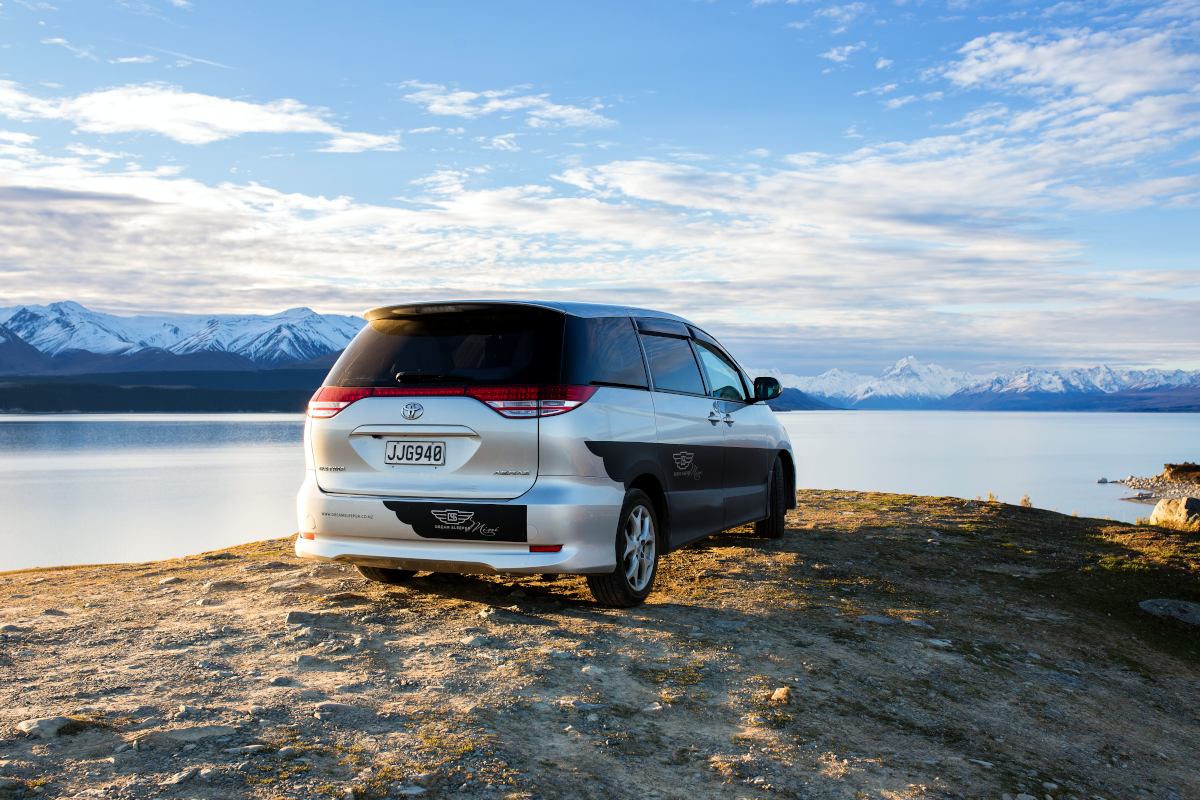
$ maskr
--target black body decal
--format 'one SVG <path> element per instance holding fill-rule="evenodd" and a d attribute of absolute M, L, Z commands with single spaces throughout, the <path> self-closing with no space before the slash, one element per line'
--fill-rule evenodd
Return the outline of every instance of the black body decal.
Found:
<path fill-rule="evenodd" d="M 760 518 L 766 513 L 767 478 L 777 451 L 772 449 L 683 444 L 607 441 L 590 441 L 586 443 L 590 451 L 602 459 L 608 477 L 628 488 L 634 479 L 643 474 L 654 475 L 664 487 L 670 518 L 668 522 L 669 548 L 673 549 L 701 537 Z"/>
<path fill-rule="evenodd" d="M 396 514 L 398 520 L 410 526 L 422 538 L 483 541 L 527 542 L 527 507 L 523 505 L 493 504 L 466 504 L 390 501 L 384 501 L 384 505 Z"/>

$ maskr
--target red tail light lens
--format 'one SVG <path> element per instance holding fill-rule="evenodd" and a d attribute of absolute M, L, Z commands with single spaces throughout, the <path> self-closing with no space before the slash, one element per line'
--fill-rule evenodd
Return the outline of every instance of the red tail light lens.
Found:
<path fill-rule="evenodd" d="M 539 386 L 522 386 L 430 387 L 340 387 L 322 386 L 312 397 L 308 405 L 308 416 L 320 419 L 331 418 L 356 401 L 369 397 L 401 397 L 468 396 L 480 401 L 504 417 L 517 418 L 554 416 L 565 413 L 583 404 L 595 393 L 597 387 L 573 385 L 551 385 Z"/>

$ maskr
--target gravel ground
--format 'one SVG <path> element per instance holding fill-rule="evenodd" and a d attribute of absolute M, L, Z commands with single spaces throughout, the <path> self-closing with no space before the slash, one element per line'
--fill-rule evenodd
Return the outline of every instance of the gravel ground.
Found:
<path fill-rule="evenodd" d="M 0 796 L 110 797 L 825 798 L 1198 798 L 1195 748 L 1200 726 L 1200 639 L 1195 628 L 1139 612 L 1137 601 L 1153 597 L 1200 601 L 1200 548 L 1194 536 L 987 502 L 808 490 L 783 541 L 760 540 L 741 529 L 667 556 L 650 603 L 628 612 L 595 607 L 581 579 L 424 576 L 401 588 L 368 583 L 346 566 L 297 561 L 286 539 L 158 563 L 28 571 L 0 574 Z"/>

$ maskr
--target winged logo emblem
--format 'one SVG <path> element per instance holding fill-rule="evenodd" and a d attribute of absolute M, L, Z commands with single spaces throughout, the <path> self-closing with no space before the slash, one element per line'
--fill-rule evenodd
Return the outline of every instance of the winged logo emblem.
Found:
<path fill-rule="evenodd" d="M 694 460 L 694 453 L 686 451 L 682 451 L 673 454 L 672 457 L 677 468 L 682 471 L 688 470 L 691 466 Z"/>
<path fill-rule="evenodd" d="M 452 509 L 445 509 L 441 510 L 431 510 L 430 513 L 443 524 L 461 526 L 470 523 L 476 513 L 473 511 L 464 511 Z"/>

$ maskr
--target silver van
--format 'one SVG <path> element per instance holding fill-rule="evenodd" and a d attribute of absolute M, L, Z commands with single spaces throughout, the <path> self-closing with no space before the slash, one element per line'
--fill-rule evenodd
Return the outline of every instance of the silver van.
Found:
<path fill-rule="evenodd" d="M 378 307 L 365 315 L 368 323 L 344 351 L 309 404 L 305 432 L 306 476 L 298 497 L 298 556 L 354 563 L 366 578 L 392 584 L 408 580 L 416 571 L 585 574 L 597 602 L 622 607 L 637 605 L 650 593 L 661 555 L 715 532 L 750 522 L 767 538 L 783 535 L 786 510 L 795 506 L 794 458 L 787 434 L 765 403 L 781 392 L 774 378 L 750 379 L 714 338 L 681 317 L 657 311 L 583 303 L 474 301 Z"/>

